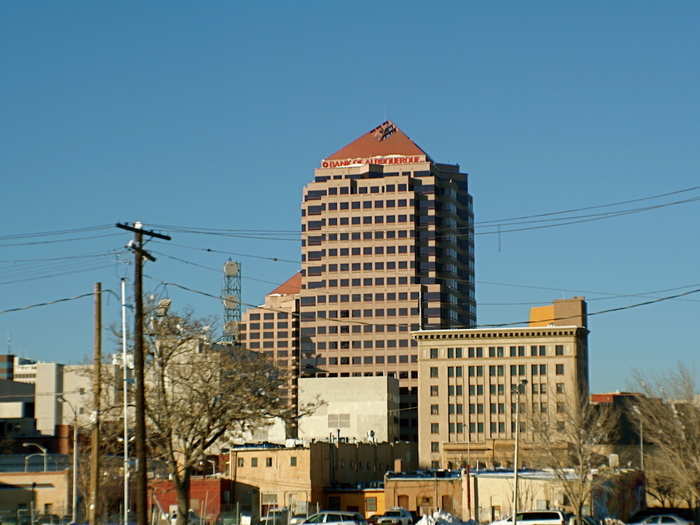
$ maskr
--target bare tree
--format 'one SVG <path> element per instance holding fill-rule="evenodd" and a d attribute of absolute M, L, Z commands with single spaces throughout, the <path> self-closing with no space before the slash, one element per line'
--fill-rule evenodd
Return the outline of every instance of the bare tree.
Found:
<path fill-rule="evenodd" d="M 676 368 L 669 372 L 650 376 L 646 376 L 637 371 L 635 377 L 638 386 L 644 395 L 639 397 L 637 414 L 644 428 L 643 441 L 651 445 L 650 450 L 652 472 L 647 474 L 648 478 L 659 482 L 654 491 L 671 502 L 684 501 L 691 508 L 696 507 L 700 501 L 700 407 L 698 403 L 696 378 L 690 369 L 679 363 Z"/>
<path fill-rule="evenodd" d="M 280 389 L 285 383 L 284 375 L 260 354 L 243 350 L 227 345 L 212 344 L 209 339 L 210 329 L 207 322 L 193 318 L 191 314 L 160 316 L 152 321 L 148 344 L 149 357 L 146 367 L 146 412 L 151 456 L 164 462 L 173 481 L 177 495 L 178 506 L 177 525 L 185 525 L 188 519 L 190 479 L 193 471 L 205 457 L 211 446 L 228 436 L 266 424 L 272 417 L 292 418 L 298 416 L 280 395 Z"/>
<path fill-rule="evenodd" d="M 602 490 L 606 479 L 605 471 L 606 457 L 600 454 L 601 445 L 608 443 L 615 432 L 617 420 L 617 414 L 608 406 L 591 404 L 587 397 L 572 397 L 566 402 L 558 402 L 553 416 L 537 412 L 530 418 L 530 425 L 533 442 L 531 456 L 534 464 L 551 470 L 563 493 L 576 515 L 578 523 L 582 523 L 583 511 L 585 506 L 594 490 Z"/>

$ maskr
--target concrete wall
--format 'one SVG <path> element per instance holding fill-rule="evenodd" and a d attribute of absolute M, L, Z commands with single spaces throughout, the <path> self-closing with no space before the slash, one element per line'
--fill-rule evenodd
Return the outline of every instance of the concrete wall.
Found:
<path fill-rule="evenodd" d="M 299 437 L 304 440 L 325 439 L 331 434 L 336 437 L 339 429 L 341 437 L 359 441 L 368 441 L 369 432 L 374 431 L 374 442 L 389 442 L 397 439 L 399 431 L 398 421 L 399 393 L 398 379 L 389 377 L 336 377 L 332 378 L 304 378 L 299 380 L 299 397 L 301 406 L 319 400 L 325 402 L 313 414 L 299 419 Z"/>

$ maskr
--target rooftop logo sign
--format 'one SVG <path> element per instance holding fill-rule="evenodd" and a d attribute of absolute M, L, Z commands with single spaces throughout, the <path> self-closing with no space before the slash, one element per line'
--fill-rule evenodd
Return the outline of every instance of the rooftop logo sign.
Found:
<path fill-rule="evenodd" d="M 417 155 L 409 156 L 398 155 L 394 156 L 378 156 L 365 158 L 361 158 L 337 160 L 322 160 L 321 165 L 322 168 L 329 168 L 346 167 L 358 165 L 372 164 L 385 165 L 410 164 L 420 162 L 424 162 L 427 160 L 425 155 Z"/>

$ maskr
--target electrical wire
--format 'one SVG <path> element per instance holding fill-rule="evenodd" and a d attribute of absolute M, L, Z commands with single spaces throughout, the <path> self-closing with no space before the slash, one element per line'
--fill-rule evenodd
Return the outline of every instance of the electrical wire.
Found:
<path fill-rule="evenodd" d="M 556 215 L 569 214 L 574 212 L 618 206 L 631 203 L 646 201 L 698 190 L 700 186 L 692 187 L 656 195 L 604 204 L 524 216 L 501 219 L 494 219 L 476 222 L 476 226 L 480 225 L 486 227 L 480 231 L 475 230 L 473 235 L 487 235 L 535 230 L 607 219 L 700 201 L 700 197 L 695 197 L 647 206 L 591 214 L 577 215 L 570 215 L 566 217 L 552 217 Z M 300 232 L 288 230 L 234 229 L 164 225 L 154 225 L 158 227 L 184 233 L 266 240 L 275 240 L 294 241 L 299 240 Z M 436 233 L 442 237 L 449 234 L 460 236 L 470 235 L 473 226 L 469 226 L 445 228 L 435 228 Z M 500 229 L 492 230 L 504 226 L 528 225 L 532 226 L 504 230 Z M 333 232 L 343 233 L 353 231 L 350 227 L 341 229 L 333 227 Z M 294 237 L 274 237 L 280 233 L 294 234 Z M 417 231 L 429 229 L 433 226 L 421 226 L 414 229 Z M 465 229 L 466 233 L 459 234 Z"/>
<path fill-rule="evenodd" d="M 110 251 L 75 255 L 69 256 L 40 258 L 18 259 L 12 259 L 0 260 L 0 264 L 5 264 L 28 263 L 34 262 L 55 261 L 69 260 L 96 257 L 109 256 L 121 252 L 121 250 L 108 250 Z"/>
<path fill-rule="evenodd" d="M 65 239 L 49 240 L 38 241 L 17 243 L 8 243 L 0 244 L 0 247 L 28 246 L 43 245 L 88 240 L 103 238 L 114 237 L 122 234 L 118 233 L 112 233 L 114 234 L 95 235 L 93 236 L 77 237 Z"/>
<path fill-rule="evenodd" d="M 0 315 L 9 313 L 22 311 L 61 303 L 75 300 L 80 299 L 86 297 L 95 295 L 95 292 L 88 292 L 76 296 L 58 299 L 34 304 L 21 307 L 17 307 L 8 309 L 0 310 Z M 103 290 L 104 292 L 108 290 Z"/>
<path fill-rule="evenodd" d="M 696 288 L 682 293 L 672 295 L 620 307 L 610 308 L 593 312 L 587 313 L 587 317 L 599 315 L 631 309 L 671 300 L 687 296 L 693 294 L 700 293 L 700 288 Z M 489 328 L 515 326 L 524 324 L 527 325 L 530 321 L 518 321 L 520 322 L 501 323 L 476 325 L 476 328 Z M 565 317 L 561 317 L 542 320 L 540 321 L 545 323 L 570 319 L 574 316 L 567 316 Z"/>
<path fill-rule="evenodd" d="M 97 231 L 110 229 L 114 226 L 111 223 L 106 225 L 99 225 L 84 227 L 69 229 L 39 232 L 14 234 L 4 235 L 0 236 L 0 241 L 28 238 L 44 237 L 49 236 L 63 235 L 93 231 Z"/>
<path fill-rule="evenodd" d="M 170 242 L 165 243 L 160 241 L 153 241 L 154 243 L 183 248 L 210 253 L 215 253 L 256 259 L 261 260 L 266 260 L 274 262 L 280 262 L 291 263 L 299 266 L 299 261 L 297 260 L 286 259 L 277 257 L 270 257 L 226 251 L 210 248 L 204 248 L 186 245 Z"/>
<path fill-rule="evenodd" d="M 576 212 L 602 208 L 611 207 L 665 197 L 698 190 L 700 186 L 695 186 L 670 192 L 639 198 L 610 203 L 556 211 L 532 215 L 513 217 L 502 219 L 494 219 L 475 222 L 475 225 L 484 225 L 492 223 L 501 224 L 505 222 L 524 219 L 529 219 Z"/>
<path fill-rule="evenodd" d="M 104 265 L 91 266 L 78 269 L 37 276 L 23 278 L 6 281 L 0 281 L 0 285 L 5 285 L 38 280 L 79 273 L 83 273 L 112 267 L 112 263 Z"/>
<path fill-rule="evenodd" d="M 160 251 L 155 250 L 151 250 L 151 253 L 173 260 L 196 267 L 204 269 L 220 274 L 222 274 L 222 269 L 200 264 L 195 262 L 173 256 Z M 278 287 L 281 283 L 270 281 L 248 276 L 242 272 L 241 277 L 242 279 L 255 281 L 273 285 Z"/>
<path fill-rule="evenodd" d="M 611 308 L 587 313 L 587 317 L 601 315 L 640 307 L 676 299 L 690 295 L 700 293 L 700 288 L 696 288 L 682 293 L 657 298 L 642 302 L 624 306 Z M 160 284 L 167 286 L 173 286 L 188 292 L 201 295 L 223 301 L 224 297 L 212 294 L 176 283 L 172 282 L 161 281 Z M 528 325 L 530 321 L 522 321 L 503 323 L 481 324 L 472 327 L 464 327 L 467 328 L 491 328 Z M 300 313 L 257 305 L 253 305 L 248 303 L 240 302 L 241 305 L 267 311 L 288 313 L 295 317 L 300 317 Z M 376 324 L 345 318 L 327 318 L 324 320 L 332 322 L 358 324 L 372 326 Z M 572 318 L 574 316 L 566 316 L 540 320 L 540 322 L 546 323 L 564 320 Z"/>

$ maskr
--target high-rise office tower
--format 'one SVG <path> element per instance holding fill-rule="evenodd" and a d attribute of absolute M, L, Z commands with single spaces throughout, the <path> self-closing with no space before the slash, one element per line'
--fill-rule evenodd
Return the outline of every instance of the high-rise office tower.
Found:
<path fill-rule="evenodd" d="M 397 415 L 401 425 L 401 439 L 415 440 L 417 436 L 418 353 L 410 332 L 417 329 L 469 328 L 475 325 L 473 222 L 472 199 L 468 192 L 467 174 L 460 172 L 459 166 L 435 162 L 392 122 L 386 121 L 326 158 L 304 189 L 302 208 L 302 271 L 299 307 L 301 370 L 332 377 L 389 375 L 400 379 L 401 403 Z"/>

